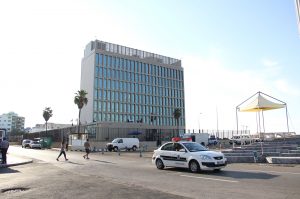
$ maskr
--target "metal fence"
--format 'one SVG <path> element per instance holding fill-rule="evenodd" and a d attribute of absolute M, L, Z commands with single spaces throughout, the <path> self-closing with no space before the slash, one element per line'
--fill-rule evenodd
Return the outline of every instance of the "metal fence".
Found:
<path fill-rule="evenodd" d="M 129 137 L 135 137 L 142 141 L 156 141 L 159 143 L 163 141 L 170 141 L 173 137 L 177 137 L 182 134 L 189 133 L 207 133 L 215 136 L 220 139 L 230 139 L 233 135 L 249 134 L 251 131 L 241 131 L 237 132 L 236 130 L 205 130 L 187 129 L 183 130 L 171 129 L 160 129 L 132 128 L 124 127 L 120 128 L 105 127 L 101 127 L 93 125 L 84 125 L 80 127 L 79 132 L 86 134 L 91 141 L 100 142 L 104 142 L 111 141 L 115 138 L 120 137 L 124 138 Z M 23 136 L 24 139 L 31 139 L 39 137 L 49 137 L 55 142 L 60 142 L 68 139 L 70 134 L 76 134 L 78 131 L 78 126 L 74 126 L 65 128 L 58 129 L 45 131 L 33 133 L 28 133 Z"/>

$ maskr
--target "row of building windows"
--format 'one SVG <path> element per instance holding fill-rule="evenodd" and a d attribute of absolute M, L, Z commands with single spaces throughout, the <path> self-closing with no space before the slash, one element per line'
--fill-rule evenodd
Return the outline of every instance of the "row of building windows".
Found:
<path fill-rule="evenodd" d="M 132 93 L 118 92 L 109 91 L 105 90 L 97 90 L 94 95 L 95 95 L 95 100 L 106 101 L 119 102 L 123 103 L 140 104 L 150 104 L 160 106 L 164 106 L 169 107 L 167 106 L 176 107 L 184 107 L 184 99 L 166 97 L 162 97 L 147 95 L 140 95 Z"/>
<path fill-rule="evenodd" d="M 169 68 L 151 64 L 141 62 L 112 56 L 105 55 L 97 53 L 96 54 L 96 59 L 95 61 L 97 66 L 111 67 L 112 68 L 138 73 L 142 73 L 151 75 L 159 77 L 171 78 L 174 79 L 183 80 L 183 71 L 181 70 Z"/>
<path fill-rule="evenodd" d="M 172 79 L 162 78 L 157 77 L 148 75 L 140 74 L 129 72 L 125 72 L 118 70 L 111 69 L 107 69 L 102 67 L 96 67 L 95 73 L 95 77 L 115 80 L 128 81 L 136 83 L 140 83 L 144 84 L 155 85 L 165 87 L 175 88 L 179 89 L 183 89 L 183 81 L 180 80 L 180 81 Z"/>
<path fill-rule="evenodd" d="M 175 121 L 174 117 L 162 117 L 156 116 L 154 120 L 152 119 L 151 121 L 151 115 L 149 118 L 149 115 L 144 115 L 124 114 L 118 114 L 110 113 L 98 112 L 94 112 L 94 121 L 102 121 L 121 122 L 138 122 L 155 125 L 172 126 L 177 125 L 176 121 Z M 180 126 L 185 125 L 184 122 L 185 121 L 184 117 L 180 117 L 182 118 L 179 118 L 179 124 Z"/>
<path fill-rule="evenodd" d="M 100 98 L 104 95 L 102 95 L 103 91 L 102 90 L 106 91 L 104 90 L 119 92 L 123 92 L 141 94 L 146 94 L 144 95 L 150 94 L 155 96 L 159 96 L 163 97 L 167 96 L 171 98 L 171 97 L 178 98 L 184 98 L 183 94 L 183 90 L 171 89 L 160 87 L 154 87 L 147 85 L 137 84 L 126 82 L 122 82 L 107 80 L 101 80 L 97 82 L 94 83 L 99 83 L 97 87 L 95 87 L 94 92 L 94 98 Z"/>
<path fill-rule="evenodd" d="M 113 112 L 120 113 L 139 114 L 143 114 L 148 115 L 153 114 L 162 115 L 166 117 L 172 117 L 175 109 L 174 107 L 158 106 L 146 104 L 138 104 L 122 103 L 106 101 L 94 101 L 94 112 L 100 111 L 101 112 Z"/>

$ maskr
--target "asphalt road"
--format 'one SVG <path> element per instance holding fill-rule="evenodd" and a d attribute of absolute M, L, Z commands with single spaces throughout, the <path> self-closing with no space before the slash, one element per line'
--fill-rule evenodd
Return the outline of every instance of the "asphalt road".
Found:
<path fill-rule="evenodd" d="M 0 198 L 105 198 L 213 198 L 241 198 L 245 199 L 262 198 L 266 199 L 287 198 L 295 198 L 299 199 L 300 195 L 299 185 L 300 183 L 300 165 L 292 166 L 276 166 L 261 164 L 230 164 L 223 171 L 216 173 L 209 171 L 204 171 L 198 174 L 193 174 L 183 169 L 172 169 L 158 170 L 151 163 L 150 154 L 142 154 L 145 156 L 140 158 L 138 153 L 123 152 L 119 157 L 118 153 L 108 152 L 103 155 L 100 153 L 92 153 L 89 160 L 83 159 L 83 152 L 67 152 L 69 161 L 65 161 L 61 157 L 59 162 L 55 161 L 59 151 L 49 150 L 41 150 L 23 149 L 19 147 L 10 147 L 9 154 L 34 158 L 34 163 L 20 166 L 0 169 L 0 191 L 5 191 L 11 188 L 28 188 L 28 190 L 22 191 L 8 191 L 4 193 L 0 193 Z"/>

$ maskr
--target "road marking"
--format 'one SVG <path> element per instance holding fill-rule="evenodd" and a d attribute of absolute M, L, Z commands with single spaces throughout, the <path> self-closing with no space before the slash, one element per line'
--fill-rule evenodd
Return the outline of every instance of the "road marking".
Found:
<path fill-rule="evenodd" d="M 229 182 L 236 183 L 240 181 L 227 180 L 214 178 L 209 178 L 196 176 L 184 175 L 179 175 L 183 177 L 196 178 L 201 179 L 212 180 L 225 182 Z"/>

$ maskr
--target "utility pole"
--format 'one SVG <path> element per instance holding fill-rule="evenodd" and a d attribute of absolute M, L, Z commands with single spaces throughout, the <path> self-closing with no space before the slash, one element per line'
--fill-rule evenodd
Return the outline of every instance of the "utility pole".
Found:
<path fill-rule="evenodd" d="M 217 122 L 217 137 L 219 137 L 219 134 L 218 127 L 219 129 L 218 124 L 218 108 L 216 106 L 216 110 Z"/>
<path fill-rule="evenodd" d="M 200 113 L 199 118 L 198 125 L 199 123 L 199 133 L 201 133 L 200 122 L 200 118 L 202 113 Z"/>

